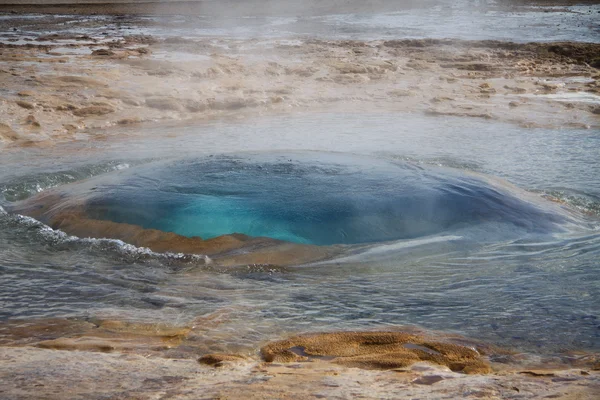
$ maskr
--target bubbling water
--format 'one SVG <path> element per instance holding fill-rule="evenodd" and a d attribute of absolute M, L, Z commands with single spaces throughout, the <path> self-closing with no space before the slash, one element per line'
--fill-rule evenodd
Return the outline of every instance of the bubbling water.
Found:
<path fill-rule="evenodd" d="M 86 212 L 90 218 L 137 225 L 191 237 L 198 236 L 206 239 L 228 234 L 238 233 L 293 242 L 319 245 L 372 243 L 418 238 L 486 224 L 502 225 L 510 232 L 544 233 L 556 232 L 567 219 L 552 207 L 545 207 L 520 197 L 514 191 L 481 177 L 450 169 L 427 167 L 375 158 L 325 153 L 282 153 L 276 154 L 251 154 L 178 160 L 152 164 L 123 173 L 118 181 L 104 181 L 95 186 L 86 203 Z"/>

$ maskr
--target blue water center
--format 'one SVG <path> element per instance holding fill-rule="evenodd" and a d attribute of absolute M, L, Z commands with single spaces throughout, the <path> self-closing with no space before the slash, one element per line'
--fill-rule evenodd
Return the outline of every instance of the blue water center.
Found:
<path fill-rule="evenodd" d="M 419 166 L 414 164 L 367 157 L 340 155 L 328 153 L 294 153 L 290 154 L 255 154 L 239 156 L 224 156 L 164 162 L 131 169 L 123 174 L 119 183 L 112 182 L 95 188 L 96 195 L 87 202 L 87 212 L 93 218 L 122 222 L 206 239 L 233 233 L 320 245 L 368 243 L 421 237 L 486 222 L 506 224 L 529 231 L 548 231 L 561 221 L 561 217 L 513 194 L 507 189 L 493 185 L 484 178 L 454 170 Z"/>

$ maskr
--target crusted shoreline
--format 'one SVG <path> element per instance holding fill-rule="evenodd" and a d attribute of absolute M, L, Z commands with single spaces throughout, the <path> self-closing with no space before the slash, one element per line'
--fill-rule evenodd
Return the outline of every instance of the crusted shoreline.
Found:
<path fill-rule="evenodd" d="M 600 367 L 598 355 L 570 352 L 561 358 L 539 359 L 500 349 L 455 335 L 411 329 L 382 331 L 314 333 L 266 343 L 261 350 L 216 353 L 204 344 L 203 336 L 225 316 L 217 313 L 197 319 L 186 326 L 134 323 L 115 320 L 83 319 L 14 320 L 0 324 L 0 394 L 16 399 L 36 398 L 42 389 L 47 399 L 72 398 L 154 398 L 158 395 L 177 398 L 299 398 L 407 398 L 417 396 L 432 398 L 462 397 L 467 398 L 526 398 L 595 399 L 600 392 Z"/>
<path fill-rule="evenodd" d="M 20 43 L 0 43 L 0 82 L 5 89 L 0 100 L 0 142 L 6 146 L 44 145 L 90 137 L 87 132 L 98 127 L 104 131 L 93 135 L 111 135 L 111 127 L 169 120 L 203 120 L 221 117 L 242 118 L 249 115 L 330 109 L 402 112 L 419 112 L 431 116 L 459 116 L 490 119 L 530 127 L 598 129 L 600 125 L 600 43 L 516 43 L 492 41 L 422 40 L 354 41 L 309 39 L 291 43 L 274 40 L 266 44 L 256 40 L 161 38 L 142 36 L 105 37 L 101 40 L 80 35 L 57 34 Z M 181 60 L 164 57 L 174 52 L 186 55 Z"/>

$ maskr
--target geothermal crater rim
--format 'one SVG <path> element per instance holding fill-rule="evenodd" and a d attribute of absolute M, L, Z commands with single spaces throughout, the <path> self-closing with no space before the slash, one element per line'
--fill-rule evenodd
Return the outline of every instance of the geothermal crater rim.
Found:
<path fill-rule="evenodd" d="M 189 237 L 214 238 L 238 233 L 254 237 L 262 237 L 296 243 L 318 245 L 379 243 L 435 235 L 490 222 L 529 232 L 546 232 L 554 230 L 563 220 L 563 216 L 520 198 L 518 194 L 477 175 L 447 168 L 427 167 L 410 163 L 371 157 L 317 152 L 292 152 L 288 153 L 218 155 L 157 162 L 133 168 L 70 187 L 65 198 L 73 197 L 82 202 L 86 218 L 130 224 Z"/>

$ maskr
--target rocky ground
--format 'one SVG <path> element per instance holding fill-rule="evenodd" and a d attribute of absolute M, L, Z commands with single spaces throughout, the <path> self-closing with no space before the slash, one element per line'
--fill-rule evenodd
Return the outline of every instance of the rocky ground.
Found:
<path fill-rule="evenodd" d="M 98 38 L 82 34 L 58 34 L 6 39 L 0 47 L 0 142 L 5 146 L 43 145 L 89 137 L 90 128 L 103 128 L 101 135 L 110 135 L 113 126 L 138 124 L 161 120 L 188 120 L 300 111 L 345 110 L 411 112 L 443 117 L 447 115 L 489 119 L 535 127 L 598 129 L 600 125 L 600 45 L 591 43 L 564 43 L 520 44 L 490 41 L 424 40 L 357 41 L 304 39 L 293 40 L 157 37 L 134 35 L 114 35 L 108 30 Z M 1 20 L 2 30 L 19 30 L 19 18 Z"/>
<path fill-rule="evenodd" d="M 600 394 L 600 368 L 598 355 L 570 353 L 562 357 L 538 358 L 500 349 L 453 335 L 413 330 L 404 331 L 314 334 L 266 344 L 260 351 L 207 354 L 202 335 L 220 322 L 223 315 L 217 314 L 196 320 L 191 326 L 176 326 L 134 324 L 111 320 L 63 320 L 14 321 L 0 325 L 0 397 L 8 399 L 163 399 L 174 398 L 181 399 L 364 398 L 369 399 L 398 398 L 569 399 L 596 399 Z"/>

